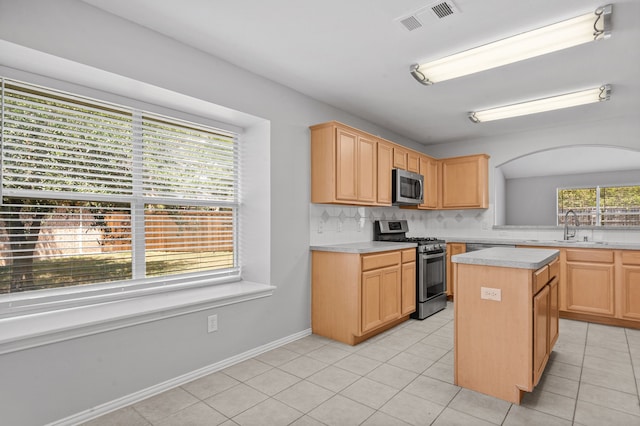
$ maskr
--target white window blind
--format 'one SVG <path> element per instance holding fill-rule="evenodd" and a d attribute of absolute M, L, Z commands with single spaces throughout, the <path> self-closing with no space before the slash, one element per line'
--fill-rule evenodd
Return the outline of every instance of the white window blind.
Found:
<path fill-rule="evenodd" d="M 238 181 L 237 134 L 226 131 L 10 80 L 2 79 L 2 156 L 0 228 L 0 294 L 31 290 L 110 282 L 121 282 L 123 287 L 139 284 L 152 277 L 168 277 L 162 282 L 239 274 L 237 237 Z"/>

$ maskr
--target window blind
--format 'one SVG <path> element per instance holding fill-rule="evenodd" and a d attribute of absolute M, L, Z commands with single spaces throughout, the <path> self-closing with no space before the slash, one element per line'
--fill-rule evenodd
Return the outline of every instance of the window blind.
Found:
<path fill-rule="evenodd" d="M 223 130 L 11 80 L 2 79 L 2 173 L 0 177 L 0 293 L 4 293 L 118 281 L 124 287 L 155 277 L 184 280 L 194 276 L 227 276 L 239 273 L 237 250 L 238 164 L 237 134 Z"/>

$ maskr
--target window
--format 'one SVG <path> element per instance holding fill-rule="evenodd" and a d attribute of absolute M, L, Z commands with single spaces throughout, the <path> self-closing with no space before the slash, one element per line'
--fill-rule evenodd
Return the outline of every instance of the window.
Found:
<path fill-rule="evenodd" d="M 227 131 L 9 80 L 2 79 L 2 172 L 0 176 L 0 294 L 100 283 L 112 283 L 123 287 L 176 282 L 187 280 L 239 276 L 237 237 L 238 197 L 238 158 L 237 135 Z"/>
<path fill-rule="evenodd" d="M 557 221 L 558 225 L 563 225 L 567 211 L 572 210 L 579 216 L 580 225 L 603 226 L 640 226 L 640 184 L 630 186 L 599 186 L 584 188 L 574 188 L 558 189 L 558 198 Z"/>

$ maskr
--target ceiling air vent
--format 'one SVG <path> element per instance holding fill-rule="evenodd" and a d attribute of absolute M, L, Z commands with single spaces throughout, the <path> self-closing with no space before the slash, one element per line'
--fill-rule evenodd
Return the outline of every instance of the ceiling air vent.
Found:
<path fill-rule="evenodd" d="M 455 10 L 455 6 L 450 2 L 445 1 L 431 6 L 430 7 L 433 13 L 440 19 L 453 14 Z"/>
<path fill-rule="evenodd" d="M 394 20 L 400 22 L 409 32 L 420 28 L 424 26 L 426 21 L 436 19 L 442 19 L 455 14 L 460 14 L 459 10 L 452 0 L 446 0 L 433 3 L 414 12 Z"/>
<path fill-rule="evenodd" d="M 400 20 L 400 22 L 404 25 L 407 30 L 412 31 L 421 27 L 422 27 L 422 23 L 414 16 L 412 15 L 407 17 Z"/>

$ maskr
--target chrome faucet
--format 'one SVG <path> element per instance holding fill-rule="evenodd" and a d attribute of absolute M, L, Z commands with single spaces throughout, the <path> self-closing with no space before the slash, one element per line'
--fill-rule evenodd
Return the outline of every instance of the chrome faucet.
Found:
<path fill-rule="evenodd" d="M 571 209 L 570 209 L 565 213 L 564 224 L 564 240 L 568 240 L 576 236 L 576 229 L 579 225 L 579 220 L 577 214 Z M 568 217 L 571 212 L 573 215 L 575 228 L 573 229 L 571 233 L 569 232 L 568 223 Z"/>

